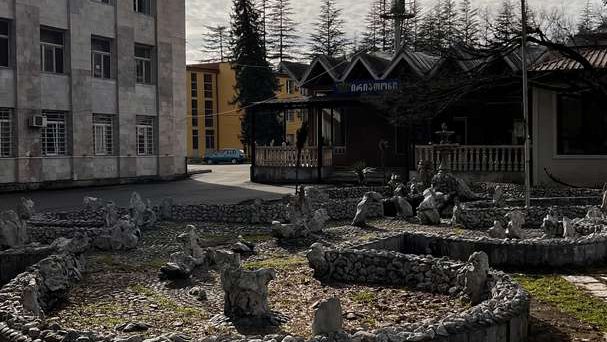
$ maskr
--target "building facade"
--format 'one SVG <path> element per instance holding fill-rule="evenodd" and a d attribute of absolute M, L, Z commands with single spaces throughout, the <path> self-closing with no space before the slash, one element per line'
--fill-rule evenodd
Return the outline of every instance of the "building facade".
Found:
<path fill-rule="evenodd" d="M 61 183 L 98 183 L 104 180 L 115 181 L 129 180 L 141 177 L 168 178 L 185 173 L 185 139 L 182 139 L 185 119 L 185 1 L 131 0 L 55 0 L 40 1 L 18 0 L 0 0 L 0 151 L 0 184 Z"/>
<path fill-rule="evenodd" d="M 187 122 L 186 126 L 188 150 L 188 157 L 192 159 L 202 159 L 207 152 L 229 148 L 244 149 L 241 137 L 241 120 L 244 113 L 237 105 L 232 103 L 235 96 L 236 74 L 229 63 L 207 63 L 187 65 Z M 277 98 L 287 98 L 300 96 L 298 83 L 292 76 L 285 72 L 280 72 L 276 74 L 278 85 Z M 300 111 L 295 111 L 280 118 L 286 127 L 286 134 L 284 140 L 289 144 L 294 143 L 296 130 L 301 126 L 303 118 Z"/>

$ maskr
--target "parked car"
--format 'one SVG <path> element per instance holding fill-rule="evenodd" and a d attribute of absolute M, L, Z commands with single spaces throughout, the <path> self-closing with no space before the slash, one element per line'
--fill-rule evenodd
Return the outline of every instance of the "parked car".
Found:
<path fill-rule="evenodd" d="M 207 153 L 203 159 L 203 161 L 208 164 L 221 163 L 226 163 L 239 164 L 244 162 L 246 158 L 243 150 L 235 149 L 223 149 L 218 151 Z"/>

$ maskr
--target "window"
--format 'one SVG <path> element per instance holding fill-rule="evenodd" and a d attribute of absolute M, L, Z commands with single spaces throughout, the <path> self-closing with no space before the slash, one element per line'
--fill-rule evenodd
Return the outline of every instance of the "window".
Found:
<path fill-rule="evenodd" d="M 13 132 L 12 123 L 12 111 L 8 109 L 0 109 L 0 157 L 8 157 L 12 156 L 12 130 Z"/>
<path fill-rule="evenodd" d="M 293 94 L 297 91 L 297 87 L 294 81 L 289 79 L 289 80 L 286 81 L 286 90 L 287 94 Z"/>
<path fill-rule="evenodd" d="M 295 118 L 293 110 L 288 110 L 285 112 L 286 116 L 286 121 L 289 122 L 293 122 L 294 120 L 294 116 Z"/>
<path fill-rule="evenodd" d="M 600 104 L 592 95 L 586 94 L 581 95 L 558 95 L 557 123 L 557 151 L 559 155 L 607 155 L 607 116 L 605 107 Z"/>
<path fill-rule="evenodd" d="M 140 45 L 136 45 L 135 48 L 136 77 L 136 83 L 151 84 L 152 82 L 152 48 L 150 47 Z"/>
<path fill-rule="evenodd" d="M 214 116 L 213 105 L 213 101 L 207 101 L 209 100 L 205 101 L 205 109 L 204 107 L 205 113 L 205 127 L 209 128 L 213 128 L 214 126 Z"/>
<path fill-rule="evenodd" d="M 98 38 L 91 38 L 91 57 L 92 69 L 93 77 L 97 78 L 110 79 L 111 77 L 111 41 L 106 39 Z"/>
<path fill-rule="evenodd" d="M 152 15 L 152 0 L 133 0 L 134 4 L 134 11 L 140 13 L 148 15 Z"/>
<path fill-rule="evenodd" d="M 93 114 L 93 137 L 94 155 L 113 155 L 113 118 L 111 115 Z"/>
<path fill-rule="evenodd" d="M 51 112 L 49 111 L 41 113 L 46 117 L 47 122 L 47 126 L 41 129 L 41 134 L 42 154 L 45 156 L 56 156 L 67 155 L 66 141 L 67 143 L 66 134 L 66 130 L 65 113 L 61 112 Z"/>
<path fill-rule="evenodd" d="M 41 67 L 43 72 L 60 73 L 64 73 L 64 36 L 63 32 L 41 28 L 40 33 L 40 39 Z"/>
<path fill-rule="evenodd" d="M 207 150 L 210 150 L 215 149 L 215 143 L 214 130 L 210 129 L 207 129 L 205 132 L 205 145 Z"/>
<path fill-rule="evenodd" d="M 154 117 L 144 116 L 138 116 L 137 119 L 136 131 L 137 145 L 137 155 L 154 155 Z"/>
<path fill-rule="evenodd" d="M 192 125 L 193 127 L 197 127 L 198 125 L 198 102 L 196 99 L 192 99 L 191 101 L 192 113 Z"/>
<path fill-rule="evenodd" d="M 199 133 L 198 129 L 193 129 L 192 132 L 192 149 L 194 150 L 198 150 L 199 148 Z"/>
<path fill-rule="evenodd" d="M 197 98 L 197 75 L 196 73 L 192 73 L 191 76 L 191 97 L 193 98 Z"/>
<path fill-rule="evenodd" d="M 10 55 L 10 25 L 8 21 L 0 20 L 0 67 L 9 67 Z"/>
<path fill-rule="evenodd" d="M 207 98 L 213 98 L 213 82 L 212 75 L 210 74 L 204 74 L 204 97 Z"/>

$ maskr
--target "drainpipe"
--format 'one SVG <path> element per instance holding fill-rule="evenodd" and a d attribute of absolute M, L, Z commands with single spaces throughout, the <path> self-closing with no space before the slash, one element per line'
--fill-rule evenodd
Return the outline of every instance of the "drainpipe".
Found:
<path fill-rule="evenodd" d="M 522 20 L 522 36 L 521 57 L 522 61 L 523 103 L 523 111 L 525 126 L 525 142 L 524 146 L 525 166 L 525 204 L 527 208 L 531 206 L 530 199 L 531 184 L 530 179 L 530 141 L 529 118 L 528 80 L 527 63 L 527 52 L 526 48 L 527 40 L 527 17 L 525 0 L 521 0 Z"/>

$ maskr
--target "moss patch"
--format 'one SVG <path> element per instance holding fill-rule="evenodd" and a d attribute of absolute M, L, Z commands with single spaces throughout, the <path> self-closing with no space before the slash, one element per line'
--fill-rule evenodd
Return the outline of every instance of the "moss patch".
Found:
<path fill-rule="evenodd" d="M 258 260 L 248 261 L 243 264 L 243 269 L 254 270 L 264 268 L 272 268 L 278 270 L 291 270 L 303 266 L 307 264 L 307 260 L 305 258 L 298 256 L 294 256 L 292 257 L 275 257 L 262 260 Z"/>
<path fill-rule="evenodd" d="M 151 301 L 158 305 L 160 309 L 174 312 L 174 313 L 188 317 L 198 317 L 202 319 L 208 319 L 207 315 L 204 315 L 202 311 L 196 308 L 182 306 L 177 304 L 177 303 L 168 297 L 154 290 L 142 285 L 138 284 L 136 285 L 132 285 L 128 287 L 129 290 L 137 294 L 142 295 L 146 297 Z"/>
<path fill-rule="evenodd" d="M 351 295 L 351 299 L 356 302 L 359 303 L 370 303 L 376 300 L 376 294 L 368 290 L 363 290 L 354 293 Z"/>
<path fill-rule="evenodd" d="M 603 331 L 607 331 L 607 303 L 585 292 L 561 277 L 556 275 L 542 276 L 524 276 L 520 275 L 514 277 L 518 282 L 538 300 L 554 305 L 560 310 L 582 321 L 596 326 Z"/>

